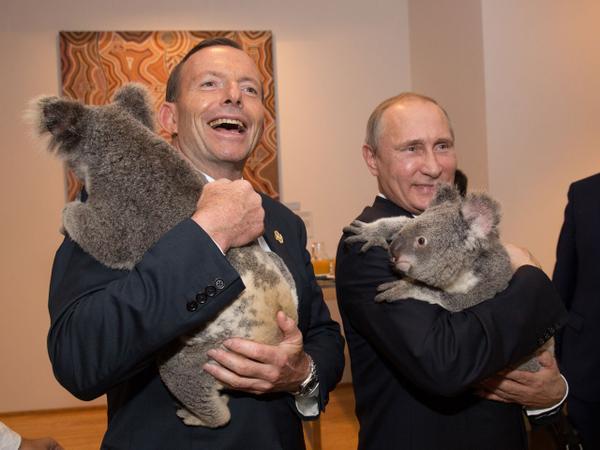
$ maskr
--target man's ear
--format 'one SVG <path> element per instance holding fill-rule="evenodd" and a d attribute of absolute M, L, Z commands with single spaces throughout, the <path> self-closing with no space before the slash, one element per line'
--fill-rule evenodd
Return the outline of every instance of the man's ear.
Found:
<path fill-rule="evenodd" d="M 378 167 L 376 157 L 375 151 L 369 144 L 364 144 L 362 148 L 363 157 L 367 165 L 370 172 L 373 176 L 378 177 L 379 175 Z"/>
<path fill-rule="evenodd" d="M 177 120 L 177 112 L 175 104 L 170 102 L 164 102 L 161 106 L 158 113 L 158 120 L 163 129 L 164 129 L 171 135 L 175 135 L 178 133 Z"/>

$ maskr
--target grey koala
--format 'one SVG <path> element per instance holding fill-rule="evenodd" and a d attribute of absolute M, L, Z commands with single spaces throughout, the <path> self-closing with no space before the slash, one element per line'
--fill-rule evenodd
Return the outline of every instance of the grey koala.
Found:
<path fill-rule="evenodd" d="M 363 243 L 361 253 L 376 245 L 388 249 L 396 271 L 403 275 L 401 279 L 378 286 L 379 294 L 374 298 L 378 302 L 390 302 L 410 298 L 437 304 L 450 311 L 460 311 L 490 298 L 507 287 L 513 273 L 509 257 L 499 238 L 500 207 L 497 202 L 484 193 L 470 193 L 463 199 L 454 186 L 440 184 L 431 204 L 422 214 L 413 218 L 405 217 L 383 218 L 371 223 L 356 221 L 344 228 L 345 232 L 353 234 L 344 240 L 349 243 Z M 541 365 L 533 358 L 520 366 L 520 370 L 538 371 Z"/>
<path fill-rule="evenodd" d="M 119 89 L 111 104 L 103 106 L 87 106 L 77 102 L 56 97 L 41 97 L 34 102 L 32 113 L 39 134 L 51 136 L 48 149 L 64 161 L 85 184 L 88 195 L 87 202 L 74 201 L 67 204 L 63 212 L 63 226 L 66 233 L 88 253 L 106 266 L 116 269 L 132 269 L 145 253 L 166 231 L 193 214 L 205 180 L 203 176 L 177 154 L 177 150 L 153 131 L 153 115 L 145 88 L 135 83 Z M 221 392 L 223 386 L 201 368 L 209 359 L 206 354 L 209 349 L 219 347 L 226 338 L 236 336 L 274 345 L 281 341 L 282 334 L 276 322 L 276 314 L 280 309 L 297 322 L 297 296 L 293 277 L 281 259 L 275 253 L 263 251 L 257 243 L 227 251 L 227 259 L 239 273 L 246 288 L 235 301 L 206 326 L 187 336 L 180 337 L 156 358 L 161 379 L 180 403 L 177 414 L 187 425 L 213 427 L 224 426 L 230 419 L 227 396 Z"/>

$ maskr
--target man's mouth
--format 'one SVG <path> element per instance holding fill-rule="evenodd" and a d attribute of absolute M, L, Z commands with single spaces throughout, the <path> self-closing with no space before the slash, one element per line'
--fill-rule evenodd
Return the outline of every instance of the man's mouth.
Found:
<path fill-rule="evenodd" d="M 236 131 L 241 134 L 245 132 L 247 128 L 245 124 L 241 121 L 237 119 L 223 118 L 219 118 L 211 121 L 208 124 L 211 128 L 229 131 Z"/>
<path fill-rule="evenodd" d="M 423 192 L 429 193 L 430 192 L 435 191 L 436 187 L 435 185 L 431 184 L 417 184 L 413 185 L 418 191 Z"/>

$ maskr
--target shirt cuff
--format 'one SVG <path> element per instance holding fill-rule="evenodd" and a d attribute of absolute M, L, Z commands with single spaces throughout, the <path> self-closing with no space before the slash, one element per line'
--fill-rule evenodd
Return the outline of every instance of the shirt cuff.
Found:
<path fill-rule="evenodd" d="M 319 413 L 319 406 L 318 402 L 319 396 L 319 385 L 311 392 L 307 396 L 295 395 L 295 404 L 298 411 L 302 416 L 307 417 L 316 417 Z"/>
<path fill-rule="evenodd" d="M 17 433 L 1 422 L 0 423 L 0 449 L 13 450 L 18 450 L 21 444 L 21 436 Z"/>
<path fill-rule="evenodd" d="M 536 409 L 532 409 L 526 408 L 525 411 L 528 416 L 536 416 L 553 410 L 560 406 L 566 399 L 568 395 L 569 390 L 569 386 L 567 381 L 561 373 L 560 375 L 563 380 L 565 384 L 566 388 L 564 396 L 561 401 L 551 407 L 545 408 Z"/>

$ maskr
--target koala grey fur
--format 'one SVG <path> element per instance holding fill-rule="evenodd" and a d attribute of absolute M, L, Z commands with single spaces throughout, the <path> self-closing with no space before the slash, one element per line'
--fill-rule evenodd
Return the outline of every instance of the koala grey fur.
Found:
<path fill-rule="evenodd" d="M 401 279 L 378 286 L 379 294 L 374 298 L 378 302 L 390 302 L 410 298 L 437 304 L 450 311 L 461 311 L 493 297 L 507 287 L 513 274 L 510 259 L 499 238 L 500 207 L 496 201 L 484 193 L 470 193 L 463 199 L 454 186 L 438 185 L 437 191 L 429 207 L 421 214 L 413 218 L 405 217 L 384 218 L 370 223 L 355 221 L 343 231 L 353 234 L 347 237 L 345 243 L 362 243 L 361 253 L 375 245 L 388 249 L 395 270 L 403 275 Z M 534 358 L 520 366 L 520 370 L 537 371 L 540 367 L 538 361 Z"/>
<path fill-rule="evenodd" d="M 87 202 L 74 201 L 67 204 L 63 211 L 63 226 L 68 235 L 93 257 L 110 268 L 130 270 L 140 261 L 145 253 L 166 231 L 193 214 L 205 180 L 203 176 L 178 155 L 178 151 L 153 131 L 153 115 L 146 90 L 142 85 L 128 84 L 117 92 L 111 104 L 102 106 L 87 106 L 77 102 L 56 97 L 42 97 L 35 102 L 33 113 L 40 136 L 50 134 L 49 151 L 54 152 L 84 182 L 88 195 Z M 246 288 L 235 301 L 206 326 L 172 343 L 157 359 L 161 379 L 181 405 L 176 414 L 188 425 L 212 427 L 224 426 L 230 419 L 227 396 L 220 392 L 223 386 L 200 368 L 209 360 L 206 353 L 210 348 L 219 348 L 225 339 L 236 336 L 274 345 L 281 340 L 281 332 L 276 322 L 276 313 L 280 309 L 297 322 L 297 298 L 294 280 L 284 263 L 275 253 L 263 251 L 257 243 L 227 251 L 227 259 L 239 273 Z"/>

